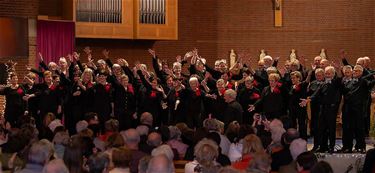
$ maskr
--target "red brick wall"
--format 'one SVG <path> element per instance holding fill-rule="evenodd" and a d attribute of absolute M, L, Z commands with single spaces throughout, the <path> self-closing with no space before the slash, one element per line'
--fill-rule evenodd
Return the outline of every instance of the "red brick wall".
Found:
<path fill-rule="evenodd" d="M 340 49 L 346 49 L 350 57 L 350 62 L 355 62 L 356 57 L 365 56 L 375 57 L 375 30 L 373 26 L 375 26 L 375 0 L 363 0 L 356 2 L 349 0 L 318 0 L 314 1 L 300 0 L 292 0 L 284 1 L 283 8 L 283 27 L 279 28 L 274 27 L 272 3 L 270 0 L 238 0 L 234 1 L 220 0 L 179 0 L 179 41 L 143 41 L 121 40 L 99 40 L 77 39 L 77 49 L 81 50 L 85 45 L 89 45 L 96 51 L 94 55 L 100 56 L 100 50 L 104 48 L 110 48 L 114 57 L 126 57 L 131 63 L 136 59 L 150 61 L 146 49 L 153 46 L 162 58 L 174 59 L 177 54 L 183 55 L 186 51 L 195 47 L 199 49 L 202 56 L 208 59 L 210 65 L 218 57 L 228 57 L 229 50 L 233 48 L 237 51 L 247 51 L 254 58 L 253 64 L 258 57 L 260 49 L 266 49 L 271 56 L 280 56 L 283 62 L 289 55 L 289 51 L 293 48 L 297 50 L 298 55 L 302 55 L 309 59 L 309 64 L 314 56 L 318 55 L 321 48 L 325 48 L 330 59 L 335 59 Z"/>

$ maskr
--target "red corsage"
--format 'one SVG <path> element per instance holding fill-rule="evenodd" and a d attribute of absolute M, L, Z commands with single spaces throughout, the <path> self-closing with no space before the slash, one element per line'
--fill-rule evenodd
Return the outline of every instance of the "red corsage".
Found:
<path fill-rule="evenodd" d="M 155 98 L 156 96 L 156 92 L 155 91 L 151 91 L 150 96 L 151 98 Z"/>
<path fill-rule="evenodd" d="M 233 87 L 233 85 L 229 82 L 227 86 L 228 89 L 232 89 Z"/>
<path fill-rule="evenodd" d="M 223 96 L 224 95 L 226 90 L 224 89 L 220 91 L 220 94 Z"/>
<path fill-rule="evenodd" d="M 110 92 L 111 87 L 108 83 L 106 86 L 105 84 L 105 88 L 106 92 Z"/>
<path fill-rule="evenodd" d="M 52 86 L 48 88 L 52 91 L 56 90 L 56 86 L 54 85 L 50 85 Z"/>
<path fill-rule="evenodd" d="M 87 88 L 89 88 L 93 87 L 93 83 L 92 82 L 88 82 L 90 83 L 87 83 Z"/>
<path fill-rule="evenodd" d="M 251 97 L 251 99 L 256 99 L 256 100 L 260 98 L 260 95 L 256 93 L 253 93 Z"/>
<path fill-rule="evenodd" d="M 128 92 L 134 94 L 134 87 L 133 89 L 132 85 L 128 85 L 127 88 Z"/>
<path fill-rule="evenodd" d="M 17 91 L 17 92 L 19 95 L 23 95 L 24 92 L 22 88 L 18 88 Z"/>
<path fill-rule="evenodd" d="M 283 86 L 282 85 L 282 83 L 278 82 L 277 82 L 276 86 L 279 87 Z"/>
<path fill-rule="evenodd" d="M 199 88 L 198 87 L 195 91 L 196 96 L 200 96 L 201 94 L 201 92 Z"/>
<path fill-rule="evenodd" d="M 179 96 L 179 94 L 177 90 L 175 93 L 175 97 L 178 98 Z"/>
<path fill-rule="evenodd" d="M 258 82 L 255 80 L 253 80 L 253 84 L 254 86 L 258 86 Z"/>
<path fill-rule="evenodd" d="M 301 90 L 301 86 L 299 85 L 295 85 L 294 88 L 295 91 L 298 92 Z"/>
<path fill-rule="evenodd" d="M 273 93 L 279 94 L 280 93 L 281 93 L 280 89 L 276 87 L 273 89 Z"/>

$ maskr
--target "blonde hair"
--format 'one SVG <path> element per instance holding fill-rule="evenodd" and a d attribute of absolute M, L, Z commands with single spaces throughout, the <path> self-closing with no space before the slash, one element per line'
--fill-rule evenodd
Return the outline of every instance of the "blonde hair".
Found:
<path fill-rule="evenodd" d="M 194 154 L 199 164 L 205 166 L 210 166 L 214 165 L 214 162 L 215 160 L 218 156 L 218 145 L 213 141 L 209 139 L 205 138 L 204 138 L 195 146 L 194 150 Z"/>
<path fill-rule="evenodd" d="M 290 76 L 295 76 L 300 79 L 301 82 L 302 76 L 301 72 L 297 71 L 293 71 L 295 72 L 291 72 Z"/>
<path fill-rule="evenodd" d="M 261 141 L 259 137 L 253 134 L 252 134 L 245 136 L 245 138 L 243 140 L 243 144 L 242 155 L 247 154 L 259 152 L 264 152 L 264 149 Z"/>
<path fill-rule="evenodd" d="M 271 79 L 272 78 L 276 80 L 274 81 L 279 81 L 280 79 L 280 75 L 276 73 L 272 73 L 270 74 L 269 74 L 268 78 Z"/>

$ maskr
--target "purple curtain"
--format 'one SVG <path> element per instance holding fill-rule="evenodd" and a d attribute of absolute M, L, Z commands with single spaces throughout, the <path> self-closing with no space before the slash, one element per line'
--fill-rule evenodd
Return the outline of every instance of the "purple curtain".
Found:
<path fill-rule="evenodd" d="M 43 56 L 45 63 L 48 63 L 52 61 L 56 62 L 61 57 L 70 54 L 74 51 L 75 35 L 75 22 L 52 21 L 38 20 L 37 25 L 37 55 L 40 51 Z M 39 58 L 36 58 L 37 63 L 39 63 Z"/>

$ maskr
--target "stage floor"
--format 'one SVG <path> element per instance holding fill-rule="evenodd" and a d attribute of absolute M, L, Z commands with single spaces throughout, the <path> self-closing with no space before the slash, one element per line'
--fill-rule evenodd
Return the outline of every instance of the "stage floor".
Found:
<path fill-rule="evenodd" d="M 375 142 L 375 138 L 366 138 L 366 150 L 368 150 L 374 148 Z M 343 145 L 342 144 L 342 140 L 340 139 L 336 139 L 335 151 L 336 151 L 341 149 Z M 313 138 L 309 138 L 308 140 L 307 149 L 310 150 L 313 148 Z M 355 140 L 354 143 L 355 145 Z"/>

